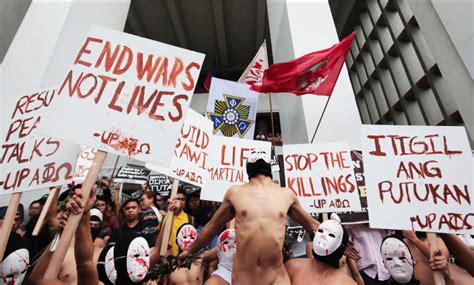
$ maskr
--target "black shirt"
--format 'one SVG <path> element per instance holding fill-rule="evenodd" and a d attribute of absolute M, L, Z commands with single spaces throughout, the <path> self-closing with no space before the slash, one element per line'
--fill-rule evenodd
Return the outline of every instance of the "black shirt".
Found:
<path fill-rule="evenodd" d="M 133 233 L 141 234 L 142 227 L 139 221 L 134 227 L 130 228 L 126 223 L 121 227 L 112 231 L 112 234 L 111 232 L 109 243 L 117 243 L 118 240 L 123 237 Z"/>

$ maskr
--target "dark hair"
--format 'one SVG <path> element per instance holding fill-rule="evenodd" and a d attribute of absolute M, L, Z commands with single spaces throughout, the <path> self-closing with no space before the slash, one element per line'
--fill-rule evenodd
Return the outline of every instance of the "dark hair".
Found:
<path fill-rule="evenodd" d="M 187 195 L 185 191 L 181 185 L 178 186 L 177 194 L 183 194 L 186 198 L 187 196 Z"/>
<path fill-rule="evenodd" d="M 41 202 L 41 200 L 35 200 L 31 202 L 29 206 L 30 209 L 32 205 L 36 203 L 38 203 L 42 206 L 43 206 Z"/>
<path fill-rule="evenodd" d="M 207 205 L 199 205 L 194 212 L 195 222 L 196 227 L 200 226 L 204 226 L 209 222 L 213 215 L 213 210 L 211 206 Z"/>
<path fill-rule="evenodd" d="M 143 192 L 140 197 L 145 196 L 149 199 L 152 199 L 153 200 L 153 204 L 156 208 L 158 205 L 156 198 L 156 194 L 152 192 L 148 191 L 147 192 Z"/>
<path fill-rule="evenodd" d="M 140 205 L 139 200 L 135 198 L 131 198 L 127 200 L 121 205 L 120 210 L 120 211 L 123 217 L 125 207 L 130 203 L 132 202 L 136 202 L 138 206 Z"/>

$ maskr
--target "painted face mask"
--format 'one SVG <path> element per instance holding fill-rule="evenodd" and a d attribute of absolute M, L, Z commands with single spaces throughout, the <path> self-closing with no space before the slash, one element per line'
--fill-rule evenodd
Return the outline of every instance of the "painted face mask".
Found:
<path fill-rule="evenodd" d="M 197 237 L 197 231 L 194 226 L 193 226 L 189 224 L 183 224 L 178 231 L 176 239 L 176 241 L 179 247 L 182 251 L 189 249 L 189 248 L 196 239 Z"/>
<path fill-rule="evenodd" d="M 106 246 L 102 251 L 100 255 L 98 260 L 97 267 L 99 278 L 100 281 L 107 285 L 111 284 L 115 284 L 117 277 L 117 272 L 115 267 L 114 258 L 114 246 Z"/>
<path fill-rule="evenodd" d="M 26 273 L 29 266 L 29 254 L 27 249 L 21 248 L 11 253 L 5 258 L 1 264 L 1 277 L 0 284 L 11 285 L 23 284 L 22 283 Z"/>
<path fill-rule="evenodd" d="M 406 244 L 402 241 L 394 237 L 386 237 L 382 243 L 381 248 L 381 252 L 383 259 L 384 265 L 394 280 L 402 284 L 407 283 L 412 279 L 414 270 L 413 265 L 413 258 Z"/>
<path fill-rule="evenodd" d="M 149 268 L 150 262 L 150 249 L 146 240 L 142 237 L 138 237 L 133 239 L 128 248 L 127 255 L 127 270 L 131 280 L 134 282 L 140 282 L 145 278 Z"/>
<path fill-rule="evenodd" d="M 265 151 L 261 149 L 255 149 L 251 151 L 250 155 L 247 160 L 246 169 L 248 175 L 250 179 L 254 177 L 259 174 L 266 175 L 264 176 L 272 177 L 271 162 L 269 154 Z"/>
<path fill-rule="evenodd" d="M 226 268 L 231 271 L 232 270 L 234 255 L 235 257 L 237 249 L 236 238 L 236 234 L 234 229 L 228 229 L 222 232 L 218 238 L 218 243 L 217 241 L 218 248 L 218 252 L 219 266 Z"/>
<path fill-rule="evenodd" d="M 3 260 L 0 264 L 0 285 L 16 285 L 22 284 L 26 274 L 27 270 L 30 265 L 29 253 L 26 242 L 16 233 L 11 233 L 6 247 Z"/>
<path fill-rule="evenodd" d="M 328 220 L 322 223 L 321 223 L 314 237 L 313 242 L 313 250 L 317 255 L 322 256 L 327 256 L 331 254 L 337 250 L 340 246 L 342 242 L 343 236 L 343 229 L 340 223 L 336 221 L 332 220 Z"/>

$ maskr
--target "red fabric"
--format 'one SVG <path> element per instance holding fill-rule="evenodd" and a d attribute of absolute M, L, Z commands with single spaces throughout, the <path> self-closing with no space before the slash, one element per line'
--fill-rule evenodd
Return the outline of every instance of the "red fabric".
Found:
<path fill-rule="evenodd" d="M 310 94 L 326 96 L 330 96 L 333 90 L 345 59 L 350 47 L 355 34 L 353 33 L 340 42 L 327 49 L 314 52 L 290 61 L 271 65 L 264 73 L 263 82 L 261 86 L 252 85 L 251 89 L 262 93 L 275 92 L 289 92 L 297 95 Z"/>
<path fill-rule="evenodd" d="M 211 82 L 212 76 L 212 72 L 210 71 L 205 79 L 204 83 L 204 87 L 208 92 L 210 89 Z"/>

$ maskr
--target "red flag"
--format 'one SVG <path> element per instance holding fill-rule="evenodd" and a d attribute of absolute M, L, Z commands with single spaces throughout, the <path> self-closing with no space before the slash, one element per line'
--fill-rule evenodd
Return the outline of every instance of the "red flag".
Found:
<path fill-rule="evenodd" d="M 334 45 L 330 48 L 311 53 L 290 61 L 271 65 L 264 73 L 262 86 L 252 85 L 251 89 L 262 93 L 275 92 L 289 92 L 297 95 L 308 94 L 327 96 L 331 95 L 355 34 L 354 32 L 339 43 Z"/>
<path fill-rule="evenodd" d="M 211 84 L 212 78 L 212 77 L 216 77 L 216 69 L 214 65 L 213 65 L 206 78 L 205 79 L 204 84 L 204 88 L 209 92 Z"/>

